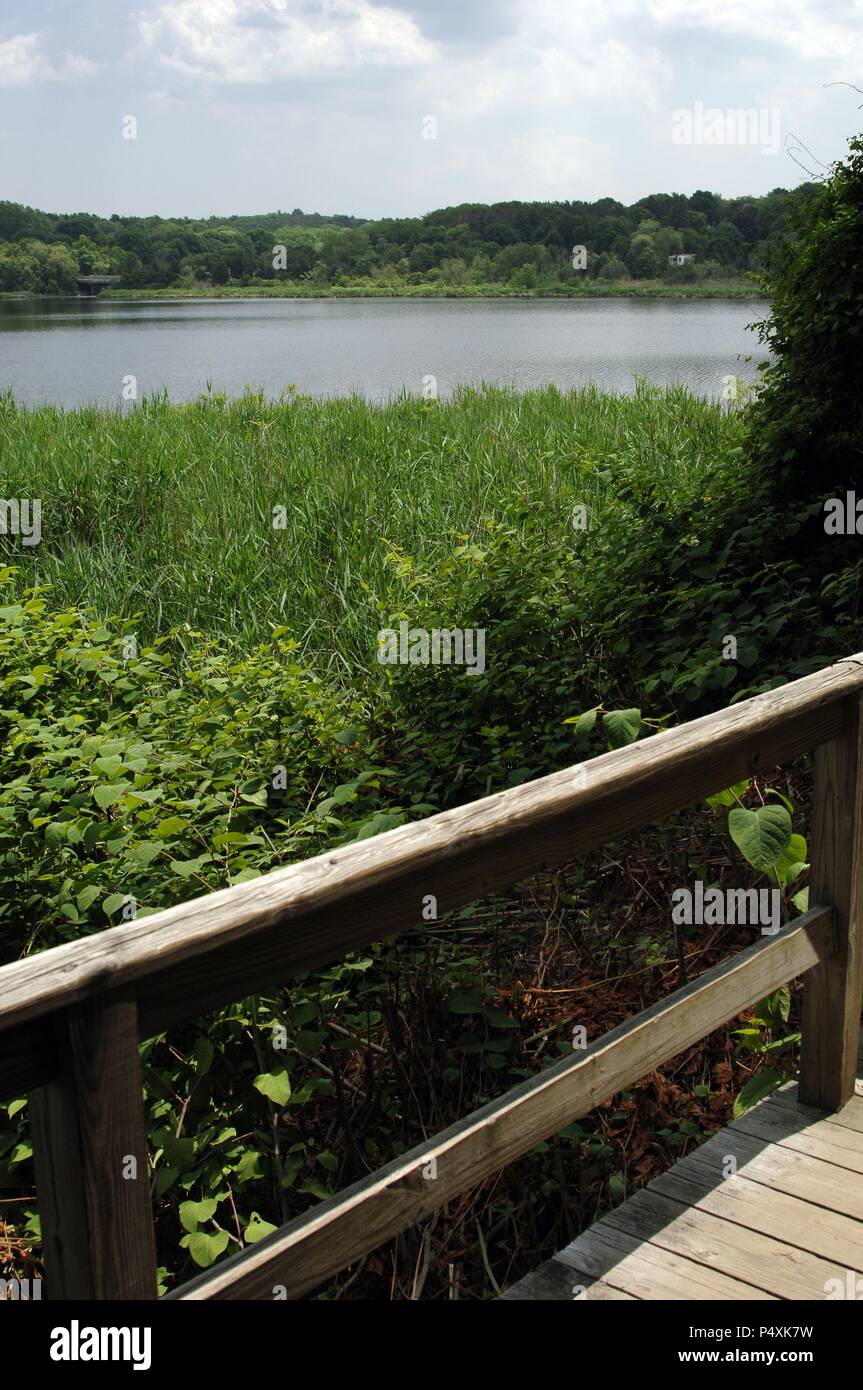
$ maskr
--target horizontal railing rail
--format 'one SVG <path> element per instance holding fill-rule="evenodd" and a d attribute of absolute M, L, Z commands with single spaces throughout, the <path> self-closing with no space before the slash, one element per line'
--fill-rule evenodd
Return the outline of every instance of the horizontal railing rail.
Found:
<path fill-rule="evenodd" d="M 200 1013 L 279 984 L 393 933 L 423 926 L 422 900 L 433 893 L 441 913 L 513 884 L 671 814 L 734 782 L 816 749 L 810 912 L 591 1045 L 183 1287 L 172 1298 L 272 1296 L 276 1285 L 295 1298 L 507 1163 L 785 982 L 806 972 L 800 1092 L 810 1103 L 836 1109 L 853 1093 L 861 987 L 861 786 L 860 723 L 863 657 L 857 656 L 767 693 L 552 775 L 0 968 L 0 1095 L 31 1093 L 36 1171 L 49 1297 L 154 1297 L 155 1253 L 148 1185 L 122 1179 L 120 1158 L 134 1155 L 146 1175 L 147 1161 L 138 1042 Z"/>
<path fill-rule="evenodd" d="M 583 1050 L 545 1070 L 398 1159 L 291 1222 L 270 1237 L 183 1286 L 170 1298 L 272 1298 L 277 1286 L 283 1298 L 299 1296 L 500 1169 L 689 1046 L 759 999 L 827 957 L 832 940 L 832 911 L 818 907 L 770 939 L 766 938 L 619 1026 Z"/>

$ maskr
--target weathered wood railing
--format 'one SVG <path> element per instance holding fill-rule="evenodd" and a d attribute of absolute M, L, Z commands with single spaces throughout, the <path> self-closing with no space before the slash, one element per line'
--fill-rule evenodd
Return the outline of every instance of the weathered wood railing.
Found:
<path fill-rule="evenodd" d="M 853 1094 L 863 985 L 861 704 L 863 656 L 856 656 L 773 691 L 566 770 L 119 927 L 0 968 L 0 1097 L 29 1092 L 48 1295 L 53 1298 L 154 1298 L 156 1268 L 138 1042 L 172 1025 L 325 964 L 380 937 L 421 924 L 422 899 L 433 892 L 442 912 L 500 889 L 659 819 L 756 772 L 816 749 L 809 911 L 616 1029 L 169 1295 L 185 1299 L 298 1297 L 511 1161 L 784 983 L 805 972 L 800 1095 L 808 1104 L 837 1109 Z"/>

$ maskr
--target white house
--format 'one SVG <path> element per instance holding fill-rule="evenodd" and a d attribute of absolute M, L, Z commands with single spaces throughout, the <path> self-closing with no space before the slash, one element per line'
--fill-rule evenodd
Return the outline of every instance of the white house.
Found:
<path fill-rule="evenodd" d="M 691 260 L 695 259 L 694 253 L 676 253 L 668 256 L 669 264 L 682 265 Z"/>

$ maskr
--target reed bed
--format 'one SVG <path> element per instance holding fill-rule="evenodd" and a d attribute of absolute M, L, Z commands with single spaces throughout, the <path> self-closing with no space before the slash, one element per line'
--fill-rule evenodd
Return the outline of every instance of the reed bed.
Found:
<path fill-rule="evenodd" d="M 21 583 L 51 585 L 52 602 L 126 616 L 138 614 L 145 639 L 179 625 L 255 643 L 285 625 L 317 667 L 350 676 L 369 665 L 369 632 L 379 624 L 379 600 L 394 547 L 420 565 L 439 561 L 455 545 L 480 539 L 488 519 L 519 527 L 528 500 L 556 533 L 571 526 L 575 505 L 587 507 L 586 555 L 611 510 L 657 492 L 681 512 L 704 494 L 719 465 L 742 441 L 741 415 L 677 388 L 658 389 L 641 382 L 633 395 L 549 388 L 522 393 L 492 387 L 460 391 L 447 401 L 425 401 L 405 395 L 377 405 L 358 397 L 319 399 L 291 394 L 276 402 L 251 392 L 236 400 L 211 394 L 181 405 L 161 396 L 121 409 L 20 408 L 10 397 L 0 398 L 0 473 L 5 497 L 41 498 L 42 542 L 28 549 L 16 538 L 0 539 L 0 557 L 21 566 Z"/>

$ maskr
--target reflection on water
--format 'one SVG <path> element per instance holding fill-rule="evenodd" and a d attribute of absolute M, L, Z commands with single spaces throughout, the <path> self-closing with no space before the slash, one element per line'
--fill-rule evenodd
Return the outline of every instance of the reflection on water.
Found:
<path fill-rule="evenodd" d="M 765 316 L 767 306 L 758 301 L 579 300 L 575 301 L 281 300 L 134 301 L 73 299 L 0 301 L 0 387 L 24 403 L 120 403 L 124 377 L 136 378 L 138 398 L 166 389 L 172 400 L 190 399 L 209 388 L 235 396 L 250 387 L 278 397 L 291 383 L 304 393 L 325 396 L 356 392 L 381 400 L 405 390 L 419 395 L 430 377 L 443 397 L 457 386 L 490 382 L 524 389 L 551 383 L 565 388 L 589 383 L 628 393 L 640 376 L 660 385 L 679 381 L 703 396 L 720 397 L 728 375 L 751 380 L 766 354 L 746 325 Z"/>

